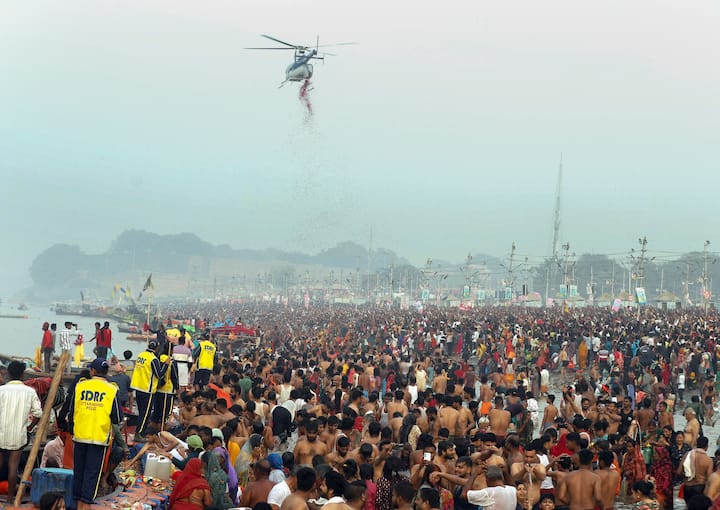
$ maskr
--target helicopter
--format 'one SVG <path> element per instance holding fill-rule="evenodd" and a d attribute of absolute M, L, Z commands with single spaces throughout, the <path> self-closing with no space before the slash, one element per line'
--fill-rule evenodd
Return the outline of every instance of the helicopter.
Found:
<path fill-rule="evenodd" d="M 319 48 L 323 47 L 347 45 L 357 44 L 353 42 L 319 45 L 319 36 L 317 37 L 316 44 L 314 48 L 307 46 L 292 44 L 278 39 L 269 35 L 261 34 L 262 37 L 284 45 L 283 47 L 249 47 L 244 49 L 255 50 L 294 50 L 294 62 L 285 68 L 286 79 L 281 83 L 281 87 L 287 82 L 300 82 L 308 80 L 313 76 L 313 66 L 309 60 L 324 60 L 326 55 L 336 56 L 331 53 L 323 52 L 322 56 L 319 55 Z"/>

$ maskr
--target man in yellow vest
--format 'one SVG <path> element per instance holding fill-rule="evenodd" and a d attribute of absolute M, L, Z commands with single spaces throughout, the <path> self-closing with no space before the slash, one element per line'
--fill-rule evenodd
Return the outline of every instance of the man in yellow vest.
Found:
<path fill-rule="evenodd" d="M 205 336 L 203 338 L 193 352 L 193 356 L 197 361 L 197 369 L 195 373 L 194 383 L 197 391 L 202 391 L 209 383 L 210 377 L 214 367 L 216 351 L 216 345 Z"/>
<path fill-rule="evenodd" d="M 80 380 L 75 387 L 73 399 L 70 404 L 69 414 L 73 433 L 74 451 L 73 498 L 77 503 L 78 510 L 89 510 L 94 502 L 100 485 L 103 466 L 112 434 L 112 424 L 119 424 L 122 419 L 122 413 L 117 396 L 118 387 L 106 380 L 109 365 L 104 358 L 97 358 L 89 365 L 91 378 Z"/>
<path fill-rule="evenodd" d="M 153 396 L 156 392 L 159 381 L 163 379 L 172 359 L 168 358 L 165 363 L 161 363 L 156 355 L 158 344 L 156 340 L 151 340 L 148 344 L 147 350 L 140 353 L 136 360 L 130 386 L 135 392 L 135 398 L 138 409 L 138 422 L 134 439 L 135 442 L 145 442 L 144 432 L 146 427 L 150 420 L 153 400 Z"/>
<path fill-rule="evenodd" d="M 177 362 L 171 358 L 171 363 L 163 378 L 159 381 L 157 390 L 153 397 L 153 413 L 152 422 L 157 426 L 159 430 L 165 430 L 165 424 L 172 411 L 173 405 L 173 400 L 179 387 L 178 370 Z M 168 355 L 162 354 L 159 359 L 162 364 L 167 363 Z"/>

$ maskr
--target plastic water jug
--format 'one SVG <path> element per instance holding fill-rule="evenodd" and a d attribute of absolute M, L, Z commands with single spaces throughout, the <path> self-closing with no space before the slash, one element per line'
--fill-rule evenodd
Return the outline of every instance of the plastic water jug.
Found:
<path fill-rule="evenodd" d="M 146 457 L 144 475 L 146 478 L 149 477 L 157 478 L 157 465 L 159 458 L 156 454 L 152 453 L 148 453 Z"/>
<path fill-rule="evenodd" d="M 167 458 L 159 455 L 156 459 L 155 468 L 155 473 L 153 476 L 161 480 L 166 481 L 170 479 L 171 472 L 172 468 L 172 464 L 171 460 Z"/>

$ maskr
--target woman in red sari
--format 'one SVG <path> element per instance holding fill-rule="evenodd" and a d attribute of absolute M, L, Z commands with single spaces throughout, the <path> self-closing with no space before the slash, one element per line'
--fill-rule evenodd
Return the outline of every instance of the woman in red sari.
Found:
<path fill-rule="evenodd" d="M 660 438 L 654 448 L 654 455 L 652 464 L 650 468 L 650 475 L 654 478 L 656 498 L 661 507 L 666 510 L 673 510 L 673 486 L 672 481 L 674 468 L 670 457 L 668 444 L 664 439 Z"/>
<path fill-rule="evenodd" d="M 206 507 L 212 505 L 212 497 L 209 484 L 202 475 L 202 465 L 200 459 L 194 458 L 188 462 L 170 496 L 170 510 L 202 510 Z"/>

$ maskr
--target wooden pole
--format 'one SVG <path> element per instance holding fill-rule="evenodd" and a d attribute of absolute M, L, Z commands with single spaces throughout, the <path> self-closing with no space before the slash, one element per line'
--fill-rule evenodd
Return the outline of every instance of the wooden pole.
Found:
<path fill-rule="evenodd" d="M 63 352 L 59 359 L 43 410 L 43 414 L 37 427 L 36 433 L 18 489 L 13 506 L 19 506 L 23 496 L 25 488 L 25 483 L 30 477 L 39 451 L 40 445 L 44 440 L 46 436 L 46 431 L 52 411 L 53 403 L 64 372 L 65 367 L 70 358 L 70 352 Z"/>
<path fill-rule="evenodd" d="M 152 295 L 153 288 L 151 286 L 150 291 L 148 298 L 147 307 L 146 323 L 148 328 L 150 328 L 150 314 Z M 150 334 L 149 329 L 147 333 L 148 337 L 147 339 L 146 337 L 146 348 L 149 342 L 149 336 Z"/>

